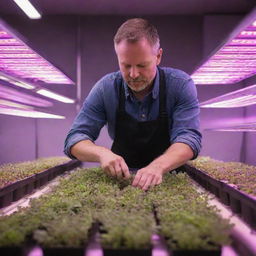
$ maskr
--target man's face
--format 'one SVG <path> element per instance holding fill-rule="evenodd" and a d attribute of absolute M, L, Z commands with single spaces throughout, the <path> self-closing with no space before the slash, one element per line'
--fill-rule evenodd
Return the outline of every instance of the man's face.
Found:
<path fill-rule="evenodd" d="M 128 85 L 131 90 L 135 92 L 142 92 L 147 90 L 150 86 L 155 78 L 157 65 L 160 63 L 162 54 L 162 49 L 155 49 L 149 44 L 147 40 L 143 38 L 137 42 L 133 43 L 130 43 L 124 40 L 117 45 L 115 45 L 115 49 L 117 56 L 119 64 L 120 70 L 124 79 Z"/>

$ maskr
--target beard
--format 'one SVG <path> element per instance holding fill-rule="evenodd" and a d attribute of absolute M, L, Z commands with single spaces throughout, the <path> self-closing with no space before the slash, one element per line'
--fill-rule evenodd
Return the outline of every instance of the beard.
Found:
<path fill-rule="evenodd" d="M 129 79 L 127 82 L 128 87 L 133 91 L 136 92 L 140 92 L 147 88 L 149 84 L 150 83 L 146 80 L 140 79 L 134 79 L 136 80 Z"/>

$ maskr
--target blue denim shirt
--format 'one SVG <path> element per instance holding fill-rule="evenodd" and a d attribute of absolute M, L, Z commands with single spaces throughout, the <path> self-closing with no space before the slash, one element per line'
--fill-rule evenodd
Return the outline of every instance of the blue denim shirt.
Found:
<path fill-rule="evenodd" d="M 196 88 L 191 78 L 183 71 L 171 68 L 161 68 L 165 71 L 167 100 L 166 104 L 170 122 L 170 144 L 178 142 L 184 143 L 190 146 L 194 153 L 194 158 L 196 158 L 201 148 L 201 134 L 199 131 L 199 106 Z M 101 128 L 105 125 L 107 125 L 109 135 L 113 141 L 115 137 L 115 118 L 118 105 L 118 93 L 114 83 L 116 76 L 121 77 L 120 71 L 108 74 L 96 83 L 85 100 L 81 109 L 74 121 L 65 141 L 64 153 L 72 159 L 76 158 L 70 154 L 71 147 L 78 142 L 84 140 L 89 140 L 94 141 L 98 138 Z M 140 121 L 144 121 L 157 119 L 159 112 L 159 73 L 157 69 L 157 72 L 152 91 L 141 101 L 137 100 L 130 91 L 126 83 L 123 80 L 123 85 L 125 89 L 126 100 L 125 105 L 126 112 L 135 118 Z"/>

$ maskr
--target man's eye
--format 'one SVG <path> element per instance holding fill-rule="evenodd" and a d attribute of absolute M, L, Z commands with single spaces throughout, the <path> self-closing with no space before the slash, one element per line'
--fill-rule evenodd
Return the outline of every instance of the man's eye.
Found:
<path fill-rule="evenodd" d="M 143 68 L 147 67 L 145 66 L 147 65 L 138 65 L 138 67 Z"/>

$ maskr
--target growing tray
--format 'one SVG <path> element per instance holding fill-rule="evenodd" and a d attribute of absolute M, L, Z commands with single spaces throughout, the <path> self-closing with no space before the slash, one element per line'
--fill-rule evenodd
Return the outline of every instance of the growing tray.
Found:
<path fill-rule="evenodd" d="M 183 250 L 179 250 L 181 251 L 172 251 L 171 256 L 221 256 L 221 250 L 212 251 L 202 250 L 187 250 L 189 251 Z"/>
<path fill-rule="evenodd" d="M 229 206 L 233 212 L 239 214 L 244 221 L 254 229 L 256 229 L 256 197 L 251 196 L 239 190 L 231 185 L 221 181 L 217 180 L 205 173 L 189 165 L 185 165 L 183 170 L 185 170 L 190 177 L 191 177 L 207 190 L 211 192 L 220 199 L 222 203 Z"/>
<path fill-rule="evenodd" d="M 69 171 L 79 166 L 83 163 L 77 160 L 72 160 L 68 162 L 48 169 L 33 175 L 21 180 L 15 182 L 4 187 L 0 189 L 0 208 L 2 208 L 10 205 L 11 203 L 20 199 L 26 195 L 31 193 L 36 189 L 44 185 L 53 179 L 57 176 L 67 171 Z"/>
<path fill-rule="evenodd" d="M 152 250 L 150 249 L 103 249 L 103 255 L 106 256 L 151 256 L 152 254 Z"/>
<path fill-rule="evenodd" d="M 42 248 L 43 254 L 43 256 L 84 256 L 84 249 L 82 248 Z M 31 251 L 27 249 L 29 248 L 23 247 L 25 248 L 15 247 L 1 247 L 0 250 L 0 255 L 16 256 L 28 256 Z M 33 254 L 33 252 L 31 255 L 39 255 L 37 254 Z"/>
<path fill-rule="evenodd" d="M 152 254 L 152 250 L 150 249 L 103 249 L 103 255 L 106 256 L 151 256 Z M 85 248 L 43 248 L 43 256 L 85 256 Z M 221 254 L 221 250 L 217 251 L 197 250 L 181 250 L 179 251 L 173 251 L 168 254 L 171 256 L 220 256 Z M 28 255 L 26 248 L 10 247 L 1 247 L 0 250 L 0 255 L 17 256 L 24 256 Z"/>

